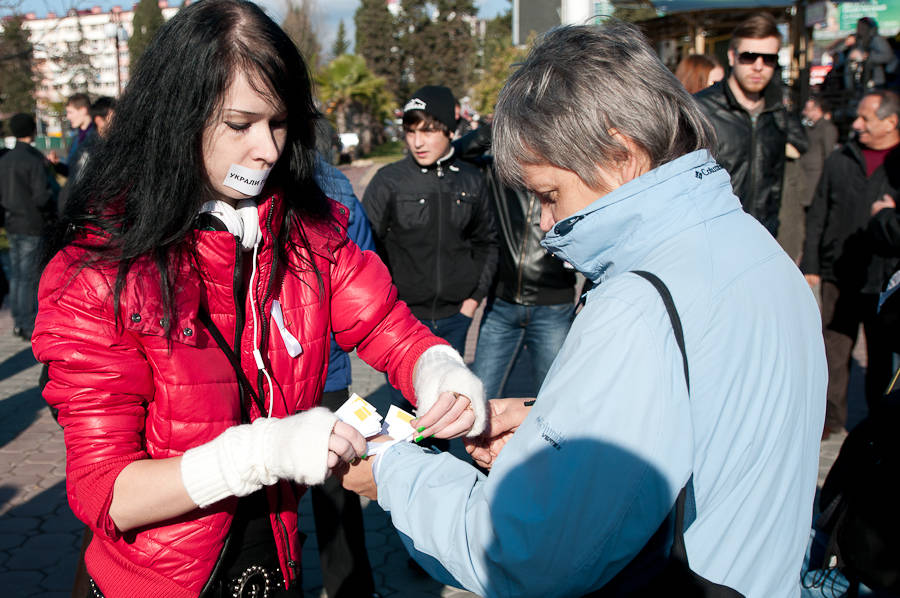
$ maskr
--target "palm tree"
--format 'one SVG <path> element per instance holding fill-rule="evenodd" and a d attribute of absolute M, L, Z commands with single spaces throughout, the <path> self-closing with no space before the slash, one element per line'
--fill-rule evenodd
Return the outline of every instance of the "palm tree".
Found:
<path fill-rule="evenodd" d="M 361 56 L 344 54 L 335 58 L 321 70 L 317 78 L 319 88 L 320 98 L 325 106 L 325 113 L 334 120 L 338 133 L 357 132 L 360 137 L 360 149 L 365 153 L 371 150 L 373 135 L 381 135 L 381 127 L 377 125 L 390 114 L 392 103 L 391 95 L 385 89 L 386 82 L 383 78 L 374 76 Z"/>

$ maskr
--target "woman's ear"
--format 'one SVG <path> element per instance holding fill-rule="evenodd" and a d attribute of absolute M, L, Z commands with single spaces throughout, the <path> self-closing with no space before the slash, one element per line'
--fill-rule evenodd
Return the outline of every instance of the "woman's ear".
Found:
<path fill-rule="evenodd" d="M 622 134 L 617 129 L 610 129 L 609 132 L 612 137 L 626 149 L 626 158 L 616 162 L 615 177 L 616 186 L 620 186 L 637 178 L 651 170 L 651 163 L 649 157 L 644 149 L 629 137 Z"/>

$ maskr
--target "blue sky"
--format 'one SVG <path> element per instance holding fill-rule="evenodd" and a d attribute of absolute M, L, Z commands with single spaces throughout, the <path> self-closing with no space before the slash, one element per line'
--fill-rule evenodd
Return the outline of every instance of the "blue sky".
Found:
<path fill-rule="evenodd" d="M 318 19 L 320 26 L 319 38 L 323 48 L 328 49 L 332 44 L 339 22 L 342 18 L 348 33 L 348 38 L 352 43 L 354 34 L 353 16 L 360 0 L 313 0 L 318 6 Z M 44 16 L 49 10 L 62 14 L 72 7 L 87 8 L 98 5 L 106 9 L 118 4 L 124 8 L 130 8 L 136 0 L 0 0 L 0 14 L 6 14 L 10 12 L 7 6 L 19 6 L 18 12 L 34 12 L 39 16 Z M 476 0 L 475 4 L 479 7 L 479 15 L 485 18 L 490 18 L 504 11 L 511 6 L 510 0 Z M 279 20 L 284 11 L 285 0 L 256 0 L 270 12 L 274 19 Z M 181 0 L 168 0 L 174 5 L 180 4 Z"/>

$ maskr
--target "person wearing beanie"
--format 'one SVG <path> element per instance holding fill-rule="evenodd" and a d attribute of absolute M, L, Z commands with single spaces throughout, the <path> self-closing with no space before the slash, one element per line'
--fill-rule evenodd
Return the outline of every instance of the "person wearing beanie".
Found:
<path fill-rule="evenodd" d="M 476 309 L 488 291 L 497 268 L 498 246 L 496 231 L 483 176 L 477 168 L 456 158 L 451 143 L 451 136 L 456 127 L 455 97 L 446 86 L 427 85 L 415 92 L 404 105 L 403 126 L 408 157 L 379 169 L 366 189 L 363 204 L 371 224 L 378 252 L 389 268 L 400 299 L 406 302 L 413 314 L 460 353 L 464 355 L 466 335 Z M 402 397 L 394 390 L 395 401 L 402 404 Z"/>
<path fill-rule="evenodd" d="M 47 225 L 55 212 L 54 188 L 48 169 L 48 163 L 42 154 L 30 145 L 34 138 L 36 127 L 35 119 L 30 114 L 18 113 L 11 117 L 7 123 L 10 131 L 16 138 L 15 147 L 0 159 L 0 204 L 4 209 L 5 223 L 9 242 L 10 278 L 10 306 L 14 322 L 14 335 L 29 341 L 33 332 L 36 313 L 38 284 L 42 254 L 42 239 Z"/>

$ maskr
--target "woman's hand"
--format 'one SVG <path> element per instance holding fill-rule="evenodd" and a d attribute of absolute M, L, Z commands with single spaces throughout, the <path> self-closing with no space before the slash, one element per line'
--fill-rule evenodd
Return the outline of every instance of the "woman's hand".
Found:
<path fill-rule="evenodd" d="M 453 438 L 465 435 L 472 427 L 475 420 L 475 414 L 471 407 L 471 402 L 465 395 L 448 392 L 442 392 L 433 406 L 422 416 L 412 421 L 411 425 L 417 429 L 418 434 L 415 438 L 415 442 L 433 435 L 438 438 Z"/>
<path fill-rule="evenodd" d="M 377 488 L 373 473 L 373 465 L 377 456 L 362 459 L 357 463 L 349 465 L 343 465 L 336 469 L 335 473 L 339 478 L 344 488 L 373 500 L 377 500 Z M 393 440 L 388 436 L 380 435 L 372 438 L 372 442 L 383 442 Z"/>
<path fill-rule="evenodd" d="M 366 455 L 367 445 L 366 440 L 356 429 L 342 421 L 337 421 L 330 436 L 328 446 L 328 467 L 331 471 L 342 462 L 351 463 L 359 457 L 363 457 Z"/>
<path fill-rule="evenodd" d="M 419 417 L 413 424 L 423 438 L 434 434 L 441 438 L 450 438 L 463 435 L 476 436 L 485 428 L 486 408 L 482 382 L 466 367 L 461 355 L 447 345 L 435 345 L 423 352 L 416 363 L 413 378 Z"/>
<path fill-rule="evenodd" d="M 485 469 L 490 469 L 501 451 L 530 411 L 529 399 L 515 398 L 495 399 L 489 401 L 489 415 L 488 428 L 482 436 L 464 440 L 465 447 L 477 465 Z"/>

